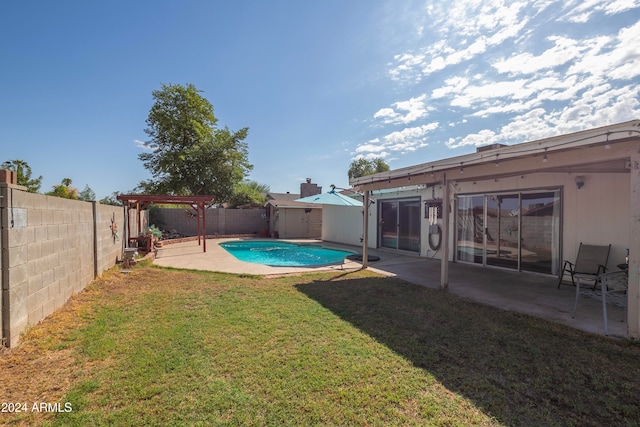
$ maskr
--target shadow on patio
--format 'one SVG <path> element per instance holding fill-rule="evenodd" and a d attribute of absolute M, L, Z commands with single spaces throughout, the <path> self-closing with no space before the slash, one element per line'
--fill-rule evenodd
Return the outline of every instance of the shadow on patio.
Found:
<path fill-rule="evenodd" d="M 448 292 L 484 304 L 503 309 L 526 314 L 567 325 L 581 330 L 604 335 L 604 328 L 601 302 L 581 297 L 575 320 L 571 316 L 575 299 L 575 286 L 562 286 L 557 290 L 557 278 L 548 276 L 493 268 L 486 268 L 464 263 L 449 263 L 449 283 Z M 385 275 L 394 276 L 412 283 L 436 289 L 440 287 L 440 260 L 431 259 L 381 250 L 370 249 L 369 254 L 380 256 L 380 261 L 369 263 L 370 269 Z M 610 306 L 608 310 L 609 328 L 609 335 L 613 337 L 627 337 L 627 323 L 621 308 Z M 354 246 L 349 249 L 358 250 Z"/>

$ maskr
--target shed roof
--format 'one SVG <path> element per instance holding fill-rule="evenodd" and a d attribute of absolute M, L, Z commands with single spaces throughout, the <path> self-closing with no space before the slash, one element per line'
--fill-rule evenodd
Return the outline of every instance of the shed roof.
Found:
<path fill-rule="evenodd" d="M 290 200 L 270 200 L 266 202 L 265 206 L 270 205 L 279 208 L 285 208 L 306 209 L 322 209 L 322 205 L 311 203 L 298 202 Z"/>

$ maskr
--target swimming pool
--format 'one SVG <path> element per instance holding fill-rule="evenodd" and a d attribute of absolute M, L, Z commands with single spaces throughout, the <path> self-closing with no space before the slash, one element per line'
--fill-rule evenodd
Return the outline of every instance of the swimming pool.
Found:
<path fill-rule="evenodd" d="M 330 249 L 314 245 L 299 245 L 291 243 L 266 241 L 238 241 L 234 242 L 220 243 L 220 246 L 226 250 L 238 259 L 242 261 L 273 266 L 287 266 L 291 267 L 302 266 L 315 266 L 339 263 L 343 262 L 345 257 L 352 254 L 352 252 Z"/>

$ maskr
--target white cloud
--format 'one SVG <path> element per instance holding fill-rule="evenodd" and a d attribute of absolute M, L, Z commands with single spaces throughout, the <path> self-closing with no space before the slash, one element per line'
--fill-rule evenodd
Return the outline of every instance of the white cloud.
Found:
<path fill-rule="evenodd" d="M 522 14 L 528 2 L 514 2 L 506 6 L 502 0 L 481 1 L 477 0 L 469 1 L 437 2 L 428 2 L 429 31 L 423 32 L 439 40 L 427 47 L 397 55 L 393 58 L 397 64 L 388 71 L 393 80 L 413 80 L 423 78 L 431 74 L 475 58 L 485 53 L 488 47 L 498 45 L 509 39 L 516 37 L 528 23 L 528 18 Z"/>
<path fill-rule="evenodd" d="M 355 150 L 356 153 L 366 152 L 367 153 L 373 153 L 380 152 L 384 151 L 385 147 L 382 145 L 378 145 L 371 143 L 367 143 L 369 144 L 364 144 L 357 147 Z"/>
<path fill-rule="evenodd" d="M 586 47 L 579 46 L 577 41 L 563 37 L 555 37 L 553 36 L 548 39 L 554 42 L 554 46 L 541 54 L 542 55 L 535 56 L 528 52 L 516 54 L 507 59 L 496 62 L 492 65 L 499 73 L 522 74 L 531 74 L 542 70 L 554 68 L 567 63 L 579 57 Z"/>
<path fill-rule="evenodd" d="M 505 3 L 501 0 L 454 0 L 450 2 L 427 0 L 426 18 L 421 24 L 422 43 L 395 55 L 389 66 L 389 75 L 394 86 L 405 92 L 407 101 L 398 102 L 380 109 L 374 117 L 382 128 L 380 140 L 359 146 L 391 153 L 415 152 L 429 138 L 429 145 L 437 149 L 439 143 L 449 148 L 472 147 L 500 142 L 510 144 L 549 137 L 640 117 L 640 23 L 637 17 L 640 0 L 569 0 L 562 2 L 547 0 Z M 428 118 L 430 122 L 447 124 L 441 128 L 425 131 L 421 126 Z M 384 134 L 388 125 L 412 125 Z"/>
<path fill-rule="evenodd" d="M 489 145 L 495 143 L 498 138 L 495 132 L 487 129 L 484 129 L 477 133 L 467 135 L 461 138 L 451 139 L 446 144 L 451 148 L 457 148 L 469 145 L 474 146 L 478 146 Z"/>
<path fill-rule="evenodd" d="M 134 139 L 133 142 L 136 147 L 142 150 L 149 151 L 153 151 L 153 149 L 148 146 L 146 142 L 136 139 Z"/>
<path fill-rule="evenodd" d="M 354 152 L 357 156 L 370 158 L 375 157 L 383 157 L 382 154 L 387 155 L 391 152 L 413 152 L 428 145 L 427 140 L 427 135 L 438 128 L 438 122 L 434 122 L 422 126 L 405 128 L 399 131 L 392 132 L 384 136 L 381 140 L 377 139 L 371 140 L 366 143 L 358 145 Z"/>
<path fill-rule="evenodd" d="M 389 153 L 385 151 L 380 151 L 382 152 L 369 153 L 363 154 L 359 154 L 352 158 L 352 160 L 357 160 L 363 158 L 369 160 L 375 159 L 378 158 L 383 158 L 383 159 L 388 157 Z"/>
<path fill-rule="evenodd" d="M 640 2 L 637 0 L 575 0 L 565 3 L 565 9 L 569 11 L 559 19 L 574 23 L 585 23 L 592 19 L 594 15 L 601 12 L 607 15 L 613 15 L 617 14 L 640 7 Z"/>
<path fill-rule="evenodd" d="M 382 108 L 374 114 L 374 119 L 382 119 L 383 123 L 388 124 L 407 124 L 415 121 L 421 118 L 426 117 L 428 113 L 425 101 L 427 96 L 424 94 L 417 97 L 404 101 L 397 102 L 391 105 L 395 108 Z"/>

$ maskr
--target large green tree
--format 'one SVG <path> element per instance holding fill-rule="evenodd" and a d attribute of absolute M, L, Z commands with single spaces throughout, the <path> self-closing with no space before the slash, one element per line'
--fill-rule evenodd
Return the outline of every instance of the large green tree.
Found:
<path fill-rule="evenodd" d="M 351 163 L 348 171 L 348 175 L 349 179 L 357 178 L 362 176 L 374 174 L 376 173 L 389 171 L 390 169 L 386 162 L 381 158 L 377 158 L 369 160 L 364 158 L 360 158 L 355 160 Z"/>
<path fill-rule="evenodd" d="M 22 160 L 10 160 L 4 162 L 0 165 L 0 169 L 10 170 L 17 173 L 17 184 L 26 187 L 28 192 L 37 193 L 40 191 L 41 184 L 43 177 L 41 176 L 31 179 L 32 171 L 28 163 Z"/>
<path fill-rule="evenodd" d="M 151 180 L 141 182 L 138 189 L 147 193 L 181 195 L 213 195 L 218 203 L 228 201 L 238 184 L 241 183 L 252 167 L 248 160 L 248 146 L 244 140 L 248 134 L 248 127 L 232 133 L 228 128 L 221 129 L 216 127 L 217 122 L 212 104 L 201 95 L 201 91 L 191 84 L 185 86 L 168 84 L 151 93 L 155 101 L 146 120 L 147 126 L 145 133 L 151 138 L 145 144 L 151 151 L 140 154 L 140 158 L 153 177 Z"/>
<path fill-rule="evenodd" d="M 241 183 L 243 184 L 238 185 L 230 199 L 229 204 L 231 208 L 235 208 L 239 206 L 248 205 L 263 205 L 266 201 L 266 194 L 270 191 L 270 187 L 265 184 L 261 184 L 255 181 L 248 180 Z"/>

